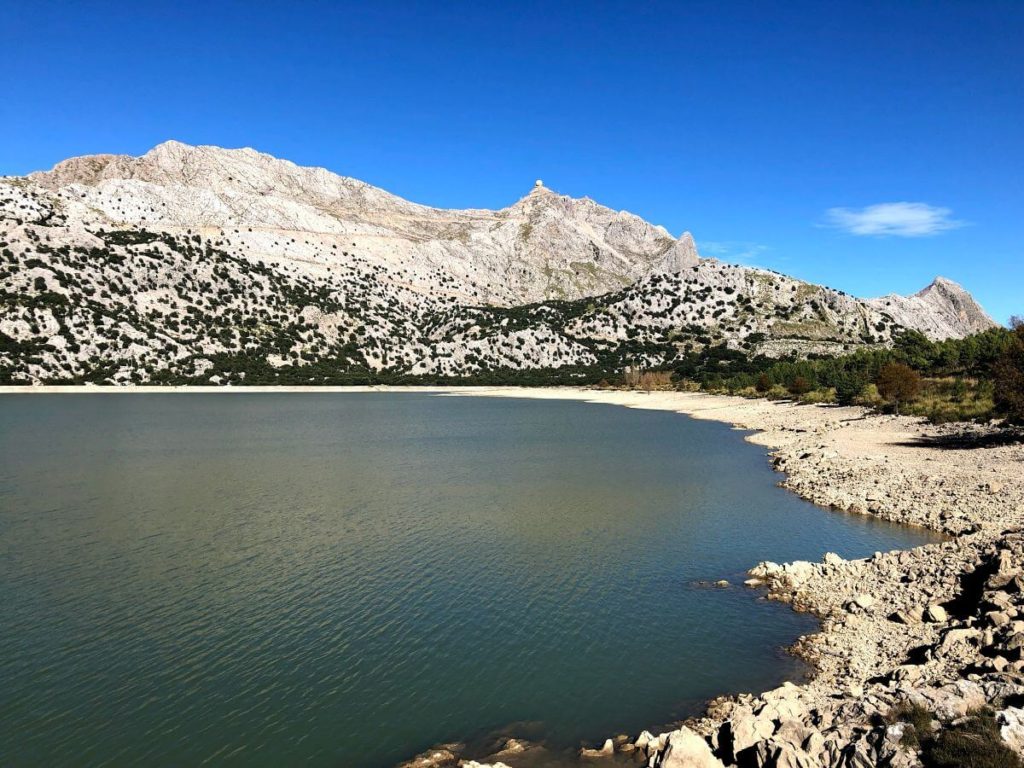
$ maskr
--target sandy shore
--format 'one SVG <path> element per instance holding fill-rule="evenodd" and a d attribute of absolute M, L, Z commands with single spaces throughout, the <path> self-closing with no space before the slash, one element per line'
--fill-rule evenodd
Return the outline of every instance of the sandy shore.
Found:
<path fill-rule="evenodd" d="M 1011 705 L 1024 699 L 1024 534 L 1017 532 L 1024 523 L 1024 446 L 991 428 L 960 425 L 935 427 L 915 418 L 870 415 L 855 407 L 810 406 L 683 392 L 632 392 L 562 388 L 469 387 L 247 388 L 180 388 L 0 387 L 2 393 L 98 392 L 417 392 L 447 395 L 579 400 L 679 413 L 755 431 L 745 439 L 767 447 L 784 485 L 808 500 L 847 513 L 865 514 L 948 533 L 949 540 L 903 552 L 879 553 L 862 560 L 848 561 L 830 554 L 821 563 L 751 564 L 751 586 L 822 618 L 821 632 L 802 639 L 793 650 L 812 664 L 817 675 L 807 684 L 713 701 L 706 717 L 670 733 L 615 738 L 588 757 L 627 753 L 650 766 L 723 765 L 787 766 L 920 765 L 915 749 L 901 743 L 902 724 L 887 724 L 880 719 L 901 702 L 912 700 L 937 713 L 940 722 L 952 720 L 985 703 L 1001 710 L 1006 737 L 1024 752 L 1024 710 Z M 516 741 L 489 759 L 512 766 L 537 760 L 531 749 Z M 425 767 L 459 764 L 458 751 L 438 749 L 414 763 Z M 696 755 L 695 762 L 677 762 L 683 753 Z"/>

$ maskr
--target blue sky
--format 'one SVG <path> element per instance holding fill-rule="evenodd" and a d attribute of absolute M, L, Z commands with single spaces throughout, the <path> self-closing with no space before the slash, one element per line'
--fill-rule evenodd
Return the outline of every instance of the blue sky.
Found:
<path fill-rule="evenodd" d="M 555 190 L 632 211 L 677 233 L 690 229 L 705 255 L 764 266 L 865 296 L 919 290 L 939 273 L 966 285 L 999 322 L 1024 311 L 1024 2 L 680 2 L 668 3 L 470 2 L 110 3 L 0 0 L 0 26 L 4 33 L 0 134 L 0 173 L 18 174 L 51 166 L 67 156 L 101 152 L 140 154 L 165 139 L 254 148 L 365 180 L 416 201 L 444 207 L 503 207 L 525 194 L 538 176 Z"/>

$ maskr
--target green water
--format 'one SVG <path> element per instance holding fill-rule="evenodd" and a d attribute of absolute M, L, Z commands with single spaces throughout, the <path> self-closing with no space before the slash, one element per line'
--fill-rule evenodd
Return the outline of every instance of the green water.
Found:
<path fill-rule="evenodd" d="M 585 403 L 386 394 L 0 395 L 0 765 L 244 765 L 387 766 L 437 742 L 508 729 L 566 748 L 619 731 L 634 731 L 692 713 L 703 698 L 729 691 L 764 689 L 802 672 L 779 648 L 815 627 L 812 621 L 743 588 L 707 589 L 695 580 L 740 579 L 759 560 L 817 559 L 829 549 L 851 557 L 923 543 L 926 533 L 820 510 L 780 489 L 763 452 L 723 425 L 673 415 Z"/>

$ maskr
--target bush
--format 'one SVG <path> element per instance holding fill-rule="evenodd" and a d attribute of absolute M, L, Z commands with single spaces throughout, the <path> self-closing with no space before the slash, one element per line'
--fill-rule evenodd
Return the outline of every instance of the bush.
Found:
<path fill-rule="evenodd" d="M 857 398 L 861 396 L 869 382 L 867 376 L 863 373 L 851 371 L 847 371 L 840 374 L 836 379 L 834 388 L 836 401 L 843 405 L 849 405 L 854 403 Z"/>
<path fill-rule="evenodd" d="M 796 376 L 789 384 L 787 388 L 792 395 L 799 397 L 806 394 L 812 390 L 813 388 L 810 382 L 803 376 Z"/>
<path fill-rule="evenodd" d="M 990 418 L 994 410 L 991 383 L 983 380 L 956 378 L 928 379 L 922 379 L 921 391 L 913 403 L 904 408 L 906 414 L 925 416 L 934 423 L 942 423 L 954 421 L 983 420 Z"/>
<path fill-rule="evenodd" d="M 1024 764 L 1016 753 L 1002 740 L 994 712 L 986 707 L 972 714 L 967 718 L 922 741 L 921 761 L 928 768 L 1022 768 Z"/>
<path fill-rule="evenodd" d="M 999 413 L 1012 423 L 1024 423 L 1024 320 L 1016 317 L 1011 320 L 1013 337 L 1008 347 L 996 363 L 993 370 L 994 388 L 994 401 Z"/>
<path fill-rule="evenodd" d="M 885 719 L 890 725 L 901 722 L 905 724 L 901 744 L 911 747 L 917 747 L 923 739 L 927 738 L 932 733 L 934 716 L 929 710 L 919 704 L 908 701 L 904 701 L 891 709 Z"/>
<path fill-rule="evenodd" d="M 671 371 L 642 371 L 636 368 L 633 368 L 624 375 L 624 382 L 629 388 L 640 389 L 647 391 L 672 389 L 671 375 Z"/>
<path fill-rule="evenodd" d="M 879 407 L 883 402 L 876 385 L 874 383 L 870 383 L 865 386 L 860 394 L 854 398 L 853 403 L 860 406 L 875 408 Z"/>
<path fill-rule="evenodd" d="M 806 393 L 799 398 L 801 403 L 810 404 L 831 404 L 836 402 L 836 393 L 834 389 L 829 388 L 825 389 L 816 389 Z"/>
<path fill-rule="evenodd" d="M 969 390 L 968 386 L 964 379 L 959 377 L 955 379 L 950 392 L 950 397 L 953 402 L 960 403 L 964 402 Z"/>
<path fill-rule="evenodd" d="M 895 412 L 898 416 L 900 403 L 912 400 L 917 396 L 921 386 L 920 375 L 906 364 L 900 363 L 888 363 L 881 369 L 875 382 L 881 397 L 894 406 Z"/>

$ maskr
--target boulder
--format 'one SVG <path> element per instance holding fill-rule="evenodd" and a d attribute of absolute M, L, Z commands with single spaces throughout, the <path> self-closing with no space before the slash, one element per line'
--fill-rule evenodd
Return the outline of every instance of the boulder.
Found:
<path fill-rule="evenodd" d="M 726 755 L 735 762 L 740 753 L 771 737 L 775 731 L 775 724 L 769 716 L 756 716 L 748 706 L 739 709 L 725 725 L 722 745 Z"/>
<path fill-rule="evenodd" d="M 593 749 L 585 748 L 581 750 L 580 755 L 584 758 L 600 758 L 612 756 L 615 750 L 612 739 L 606 739 L 606 740 L 600 749 Z"/>
<path fill-rule="evenodd" d="M 986 618 L 989 625 L 996 627 L 1008 625 L 1012 620 L 1010 614 L 1004 611 L 992 611 L 986 614 Z"/>
<path fill-rule="evenodd" d="M 523 753 L 531 747 L 530 742 L 512 737 L 505 740 L 500 750 L 494 753 L 496 755 L 510 755 Z"/>
<path fill-rule="evenodd" d="M 1019 571 L 1001 571 L 994 574 L 987 579 L 985 583 L 986 589 L 990 591 L 999 591 L 1004 590 L 1017 591 L 1017 582 L 1020 576 Z"/>
<path fill-rule="evenodd" d="M 661 768 L 724 768 L 723 764 L 712 752 L 710 747 L 704 739 L 688 728 L 684 727 L 669 734 L 666 747 L 660 763 Z"/>
<path fill-rule="evenodd" d="M 997 722 L 1000 727 L 1000 734 L 1004 742 L 1017 753 L 1024 756 L 1024 709 L 1015 707 L 1008 707 L 996 713 Z"/>
<path fill-rule="evenodd" d="M 772 742 L 777 745 L 787 745 L 802 751 L 806 745 L 812 741 L 812 737 L 817 731 L 800 721 L 793 719 L 782 723 L 772 738 Z"/>
<path fill-rule="evenodd" d="M 767 764 L 775 768 L 819 768 L 820 762 L 806 753 L 800 748 L 787 744 L 777 745 L 771 753 Z"/>
<path fill-rule="evenodd" d="M 922 623 L 924 616 L 924 610 L 918 607 L 906 609 L 897 611 L 890 615 L 890 620 L 899 623 L 907 625 L 913 625 Z"/>
<path fill-rule="evenodd" d="M 909 694 L 910 700 L 934 712 L 940 720 L 948 721 L 963 717 L 973 710 L 987 706 L 987 696 L 979 684 L 970 680 L 962 679 L 939 688 L 917 689 Z"/>
<path fill-rule="evenodd" d="M 912 664 L 898 666 L 892 671 L 891 676 L 894 680 L 909 683 L 916 681 L 922 676 L 922 671 L 920 666 Z"/>
<path fill-rule="evenodd" d="M 994 562 L 998 574 L 1014 573 L 1014 558 L 1012 552 L 1006 549 L 1002 549 L 995 555 Z"/>
<path fill-rule="evenodd" d="M 752 577 L 764 579 L 778 576 L 782 571 L 782 566 L 776 563 L 769 561 L 763 561 L 749 571 L 749 573 Z"/>
<path fill-rule="evenodd" d="M 991 591 L 986 594 L 984 604 L 987 606 L 1000 610 L 1005 610 L 1013 607 L 1013 600 L 1010 595 L 1002 591 Z"/>
<path fill-rule="evenodd" d="M 1007 651 L 1014 651 L 1020 653 L 1021 649 L 1024 649 L 1024 632 L 1016 632 L 1009 637 L 1004 646 Z"/>
<path fill-rule="evenodd" d="M 976 641 L 982 636 L 980 630 L 970 628 L 949 629 L 944 635 L 939 645 L 939 650 L 944 654 L 950 652 L 956 645 L 970 643 Z"/>
<path fill-rule="evenodd" d="M 945 623 L 948 619 L 948 615 L 945 609 L 941 605 L 933 604 L 928 606 L 925 612 L 925 617 L 929 622 L 938 623 Z"/>
<path fill-rule="evenodd" d="M 794 561 L 783 566 L 783 571 L 794 583 L 801 582 L 805 580 L 814 574 L 815 568 L 813 563 L 806 561 Z"/>
<path fill-rule="evenodd" d="M 637 749 L 646 750 L 649 744 L 655 741 L 655 736 L 645 729 L 638 737 L 634 743 Z"/>
<path fill-rule="evenodd" d="M 876 601 L 874 597 L 866 593 L 862 593 L 855 596 L 850 602 L 850 606 L 856 606 L 857 609 L 863 610 L 867 610 L 871 608 L 875 605 Z"/>
<path fill-rule="evenodd" d="M 458 752 L 462 750 L 462 745 L 451 744 L 440 746 L 418 755 L 414 758 L 399 765 L 398 768 L 451 768 L 459 764 Z"/>

